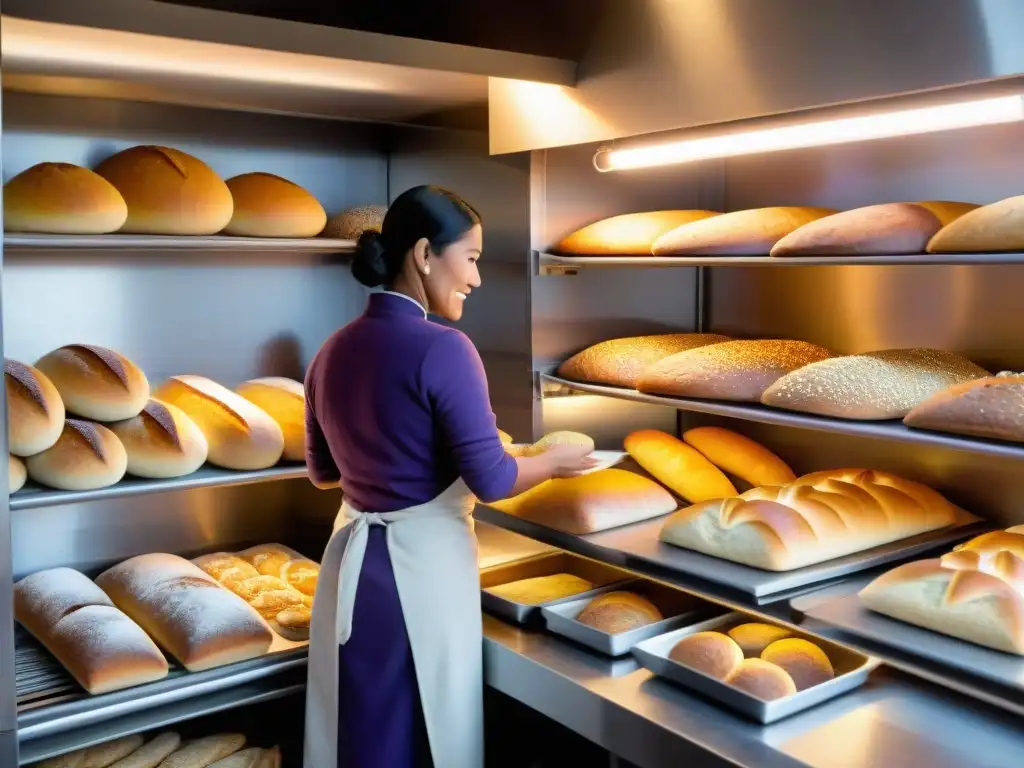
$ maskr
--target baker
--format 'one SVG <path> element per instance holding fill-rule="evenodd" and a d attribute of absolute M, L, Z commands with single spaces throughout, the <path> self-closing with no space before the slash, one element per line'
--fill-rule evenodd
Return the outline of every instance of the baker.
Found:
<path fill-rule="evenodd" d="M 307 463 L 312 481 L 319 488 L 343 487 L 345 498 L 323 560 L 312 618 L 305 733 L 305 768 L 403 768 L 432 763 L 439 768 L 483 768 L 482 634 L 476 542 L 471 515 L 477 498 L 488 502 L 521 493 L 548 479 L 575 475 L 593 465 L 584 447 L 559 445 L 536 457 L 513 458 L 503 450 L 490 402 L 484 369 L 477 350 L 463 333 L 428 319 L 428 313 L 458 322 L 466 302 L 481 283 L 482 228 L 478 212 L 456 195 L 439 187 L 419 186 L 399 195 L 387 212 L 380 232 L 361 235 L 351 272 L 362 285 L 386 288 L 371 295 L 364 314 L 330 336 L 314 358 L 306 377 Z"/>

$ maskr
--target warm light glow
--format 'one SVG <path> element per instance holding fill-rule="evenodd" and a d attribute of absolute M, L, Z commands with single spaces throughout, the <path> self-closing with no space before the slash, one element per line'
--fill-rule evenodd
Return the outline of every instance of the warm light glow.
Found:
<path fill-rule="evenodd" d="M 865 116 L 825 120 L 775 128 L 769 128 L 713 137 L 693 139 L 631 149 L 602 149 L 595 154 L 594 163 L 601 172 L 666 165 L 807 147 L 822 146 L 1024 120 L 1024 97 L 1015 95 L 938 106 L 909 109 Z"/>

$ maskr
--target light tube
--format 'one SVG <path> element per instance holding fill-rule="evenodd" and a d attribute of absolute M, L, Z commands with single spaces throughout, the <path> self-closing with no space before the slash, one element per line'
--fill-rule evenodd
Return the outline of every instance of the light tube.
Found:
<path fill-rule="evenodd" d="M 864 116 L 823 120 L 782 127 L 761 129 L 703 138 L 690 139 L 634 148 L 602 148 L 594 155 L 594 166 L 601 172 L 633 169 L 800 148 L 823 146 L 1024 120 L 1024 96 L 1014 95 L 888 112 Z"/>

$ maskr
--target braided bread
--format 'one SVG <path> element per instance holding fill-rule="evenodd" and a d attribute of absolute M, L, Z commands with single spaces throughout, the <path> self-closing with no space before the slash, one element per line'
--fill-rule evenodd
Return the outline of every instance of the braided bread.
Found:
<path fill-rule="evenodd" d="M 880 471 L 848 469 L 808 474 L 786 485 L 758 487 L 733 498 L 710 500 L 683 509 L 668 518 L 659 537 L 667 543 L 771 571 L 786 571 L 825 561 L 954 524 L 957 509 L 936 492 L 924 486 Z"/>

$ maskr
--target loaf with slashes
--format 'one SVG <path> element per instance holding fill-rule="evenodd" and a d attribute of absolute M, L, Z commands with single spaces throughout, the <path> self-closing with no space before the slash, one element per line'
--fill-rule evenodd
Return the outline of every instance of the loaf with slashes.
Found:
<path fill-rule="evenodd" d="M 770 571 L 786 571 L 818 563 L 952 525 L 957 520 L 957 509 L 937 492 L 921 484 L 874 470 L 849 469 L 812 473 L 785 485 L 754 488 L 736 497 L 705 501 L 681 510 L 666 519 L 659 538 L 666 543 Z"/>

